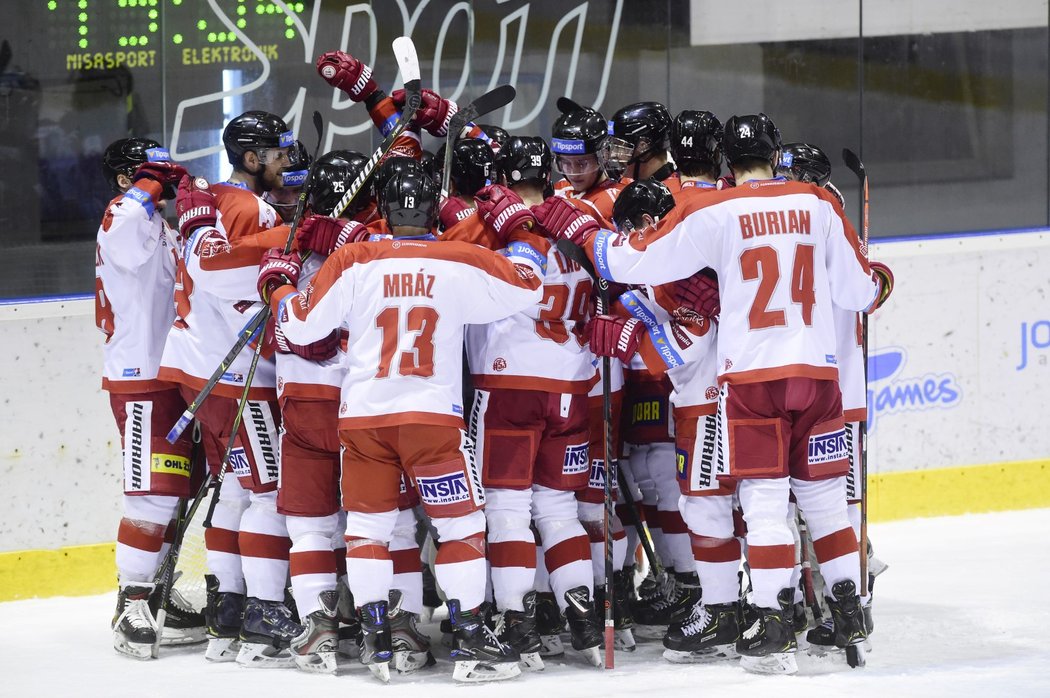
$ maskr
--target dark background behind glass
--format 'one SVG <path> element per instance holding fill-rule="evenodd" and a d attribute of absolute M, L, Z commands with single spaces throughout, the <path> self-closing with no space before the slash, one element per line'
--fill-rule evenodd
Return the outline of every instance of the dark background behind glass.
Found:
<path fill-rule="evenodd" d="M 322 147 L 370 151 L 379 142 L 362 105 L 350 103 L 316 76 L 312 61 L 322 51 L 340 47 L 374 64 L 378 85 L 390 92 L 397 76 L 389 42 L 410 27 L 420 57 L 423 84 L 465 102 L 497 83 L 512 82 L 520 95 L 510 108 L 485 118 L 516 133 L 549 136 L 557 97 L 566 94 L 609 115 L 624 104 L 645 99 L 665 102 L 673 114 L 683 109 L 709 109 L 721 117 L 764 110 L 774 118 L 787 142 L 805 140 L 821 146 L 833 159 L 833 180 L 847 197 L 847 212 L 854 216 L 859 194 L 855 178 L 842 166 L 839 154 L 844 146 L 861 153 L 871 178 L 872 237 L 1049 226 L 1050 210 L 1047 101 L 1050 90 L 1047 24 L 1011 29 L 862 37 L 860 1 L 843 0 L 840 10 L 852 29 L 842 37 L 691 46 L 691 22 L 700 21 L 688 0 L 544 0 L 534 1 L 376 0 L 370 3 L 324 0 L 278 3 L 267 0 L 29 0 L 2 3 L 0 20 L 7 49 L 0 50 L 0 242 L 6 272 L 0 279 L 0 299 L 86 293 L 92 289 L 94 240 L 101 213 L 112 195 L 98 170 L 101 153 L 112 140 L 130 135 L 156 137 L 194 173 L 216 181 L 228 175 L 219 135 L 226 120 L 248 109 L 265 109 L 286 117 L 311 151 L 315 141 L 309 114 L 320 109 L 326 123 Z M 230 94 L 261 79 L 265 68 L 215 10 L 269 58 L 265 81 L 241 95 Z M 870 27 L 879 4 L 869 0 L 862 9 Z M 436 150 L 438 142 L 425 136 L 424 146 Z"/>

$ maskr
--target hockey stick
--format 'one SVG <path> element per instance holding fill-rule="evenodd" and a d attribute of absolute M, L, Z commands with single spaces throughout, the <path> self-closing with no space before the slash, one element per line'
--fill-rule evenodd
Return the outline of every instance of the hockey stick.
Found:
<path fill-rule="evenodd" d="M 868 572 L 867 491 L 868 464 L 867 441 L 867 419 L 859 422 L 861 470 L 860 490 L 861 494 L 861 517 L 859 546 L 860 568 L 860 596 L 862 600 L 868 593 Z M 869 184 L 865 168 L 859 157 L 846 147 L 842 152 L 843 159 L 846 165 L 858 178 L 862 191 L 861 213 L 862 227 L 862 247 L 867 258 L 870 226 L 869 209 Z M 846 647 L 847 662 L 851 668 L 865 665 L 864 651 L 857 644 Z M 862 348 L 864 360 L 865 383 L 867 387 L 867 373 L 869 328 L 867 312 L 862 317 Z"/>
<path fill-rule="evenodd" d="M 240 353 L 255 336 L 257 332 L 267 322 L 266 308 L 262 308 L 241 331 L 236 342 L 213 373 L 205 385 L 172 427 L 166 438 L 169 443 L 174 444 L 189 425 L 201 405 L 207 398 Z M 323 123 L 320 113 L 316 110 L 313 114 L 313 121 L 318 137 L 313 157 L 315 161 L 319 150 Z M 297 204 L 296 215 L 292 223 L 296 225 L 306 201 L 307 189 L 305 180 Z M 295 227 L 292 227 L 284 252 L 289 253 L 294 237 Z"/>
<path fill-rule="evenodd" d="M 615 514 L 615 502 L 612 495 L 613 462 L 614 448 L 612 441 L 611 364 L 611 358 L 603 355 L 602 362 L 603 434 L 603 454 L 605 470 L 604 485 L 604 518 L 605 586 L 605 621 L 604 625 L 605 643 L 605 669 L 614 669 L 615 626 L 614 621 L 614 572 L 612 526 L 612 520 Z M 597 280 L 599 295 L 599 314 L 605 314 L 609 308 L 609 282 L 602 277 Z"/>
<path fill-rule="evenodd" d="M 408 37 L 402 36 L 393 41 L 393 49 L 404 81 L 405 97 L 405 104 L 399 119 L 362 168 L 351 184 L 350 188 L 336 204 L 333 209 L 332 217 L 339 218 L 365 187 L 366 183 L 381 161 L 389 152 L 396 141 L 410 126 L 415 113 L 421 104 L 421 86 L 418 59 L 413 42 Z"/>
<path fill-rule="evenodd" d="M 633 523 L 650 567 L 655 575 L 662 572 L 662 566 L 659 561 L 652 544 L 652 539 L 647 526 L 640 516 L 638 506 L 626 481 L 617 468 L 619 488 L 633 517 Z M 580 265 L 583 270 L 589 274 L 600 287 L 603 282 L 607 284 L 597 273 L 592 263 L 583 250 L 569 240 L 563 238 L 556 241 L 556 246 L 566 257 Z"/>
<path fill-rule="evenodd" d="M 453 146 L 464 126 L 478 118 L 510 103 L 516 97 L 516 90 L 511 86 L 506 84 L 498 86 L 462 107 L 450 120 L 447 130 L 441 184 L 441 200 L 448 199 L 451 174 L 451 165 L 453 154 Z"/>
<path fill-rule="evenodd" d="M 810 608 L 815 625 L 819 625 L 824 617 L 816 596 L 813 579 L 812 564 L 809 553 L 809 547 L 811 543 L 808 527 L 800 512 L 796 512 L 796 518 L 800 541 L 801 572 L 806 605 Z"/>

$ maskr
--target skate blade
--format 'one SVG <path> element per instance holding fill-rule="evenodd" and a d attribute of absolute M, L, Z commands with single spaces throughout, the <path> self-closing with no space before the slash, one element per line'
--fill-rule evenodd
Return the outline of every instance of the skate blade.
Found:
<path fill-rule="evenodd" d="M 866 650 L 863 643 L 852 645 L 845 648 L 845 652 L 848 666 L 852 668 L 863 668 L 866 664 Z"/>
<path fill-rule="evenodd" d="M 521 668 L 528 671 L 544 671 L 545 665 L 539 652 L 531 652 L 529 653 L 522 653 L 520 661 Z"/>
<path fill-rule="evenodd" d="M 739 657 L 733 644 L 715 646 L 698 651 L 686 651 L 666 649 L 663 653 L 663 658 L 672 663 L 687 664 L 702 664 L 733 660 Z"/>
<path fill-rule="evenodd" d="M 636 650 L 636 642 L 632 630 L 629 629 L 615 630 L 614 648 L 618 651 L 632 652 Z"/>
<path fill-rule="evenodd" d="M 208 638 L 208 645 L 205 654 L 205 659 L 209 661 L 218 663 L 235 661 L 239 653 L 240 646 L 239 641 L 235 638 Z"/>
<path fill-rule="evenodd" d="M 407 674 L 433 665 L 437 662 L 429 651 L 420 651 L 394 650 L 393 655 L 392 662 L 396 671 L 401 674 Z"/>
<path fill-rule="evenodd" d="M 760 657 L 741 655 L 740 660 L 741 665 L 747 672 L 759 674 L 790 675 L 796 674 L 798 670 L 796 658 L 794 653 L 774 653 Z"/>
<path fill-rule="evenodd" d="M 453 673 L 453 680 L 465 683 L 477 683 L 504 680 L 516 677 L 522 673 L 518 662 L 485 663 L 474 660 L 461 660 L 455 662 Z"/>
<path fill-rule="evenodd" d="M 540 635 L 541 646 L 539 653 L 541 657 L 551 657 L 562 656 L 565 651 L 564 645 L 559 635 Z"/>
<path fill-rule="evenodd" d="M 604 664 L 600 648 L 598 646 L 577 651 L 587 662 L 597 668 L 602 668 Z"/>
<path fill-rule="evenodd" d="M 270 668 L 277 669 L 294 667 L 296 663 L 293 655 L 289 649 L 278 650 L 267 644 L 242 642 L 236 658 L 237 663 L 242 667 L 266 669 Z"/>
<path fill-rule="evenodd" d="M 302 655 L 293 653 L 293 658 L 296 668 L 307 673 L 324 674 L 335 674 L 338 668 L 338 663 L 335 651 L 318 651 L 318 652 Z"/>
<path fill-rule="evenodd" d="M 178 629 L 165 628 L 162 635 L 161 646 L 174 646 L 198 644 L 202 643 L 208 640 L 206 630 L 202 625 L 201 627 Z"/>
<path fill-rule="evenodd" d="M 120 635 L 115 633 L 113 645 L 115 650 L 123 656 L 139 660 L 148 660 L 153 658 L 152 653 L 153 643 L 135 643 L 129 642 Z"/>
<path fill-rule="evenodd" d="M 868 559 L 868 571 L 872 576 L 877 577 L 883 573 L 889 566 L 887 563 L 876 557 L 870 556 Z"/>
<path fill-rule="evenodd" d="M 374 662 L 367 665 L 368 668 L 372 675 L 384 683 L 389 683 L 390 677 L 390 667 L 389 662 Z"/>

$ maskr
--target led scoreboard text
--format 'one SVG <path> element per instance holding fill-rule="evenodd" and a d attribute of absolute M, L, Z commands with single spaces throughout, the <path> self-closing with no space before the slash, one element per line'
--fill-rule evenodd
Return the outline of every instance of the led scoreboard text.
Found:
<path fill-rule="evenodd" d="M 34 11 L 47 33 L 50 45 L 56 47 L 64 54 L 66 70 L 111 69 L 120 67 L 147 68 L 159 66 L 161 61 L 188 66 L 253 62 L 259 60 L 257 53 L 243 43 L 209 4 L 198 0 L 34 0 Z M 285 9 L 270 0 L 219 0 L 215 4 L 227 21 L 250 38 L 260 52 L 269 60 L 278 60 L 283 43 L 296 39 L 298 33 L 293 17 L 312 11 L 314 0 L 283 2 Z"/>

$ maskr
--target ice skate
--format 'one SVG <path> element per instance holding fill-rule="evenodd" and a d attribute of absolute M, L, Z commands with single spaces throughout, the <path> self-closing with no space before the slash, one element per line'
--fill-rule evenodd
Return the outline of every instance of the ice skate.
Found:
<path fill-rule="evenodd" d="M 337 652 L 339 656 L 348 659 L 358 658 L 360 654 L 360 623 L 354 609 L 353 596 L 345 582 L 339 581 L 337 585 L 338 595 L 336 618 L 338 627 L 338 637 Z"/>
<path fill-rule="evenodd" d="M 794 593 L 792 588 L 784 588 L 778 595 L 779 608 L 766 608 L 743 604 L 740 627 L 741 633 L 736 645 L 737 651 L 741 656 L 741 666 L 749 672 L 767 674 L 797 674 L 797 664 L 795 656 L 797 644 L 790 622 Z"/>
<path fill-rule="evenodd" d="M 701 590 L 696 572 L 669 575 L 672 581 L 669 591 L 664 597 L 656 599 L 648 604 L 639 604 L 634 613 L 634 620 L 638 627 L 638 635 L 645 637 L 662 637 L 668 625 L 681 620 L 688 616 L 692 608 L 700 599 Z"/>
<path fill-rule="evenodd" d="M 291 640 L 303 633 L 303 627 L 294 620 L 292 612 L 283 601 L 271 601 L 250 597 L 246 601 L 243 621 L 239 637 L 241 645 L 236 661 L 242 666 L 257 668 L 287 668 L 296 665 L 290 648 Z"/>
<path fill-rule="evenodd" d="M 565 630 L 565 619 L 559 608 L 552 592 L 537 592 L 536 599 L 536 620 L 537 632 L 540 638 L 541 646 L 539 653 L 541 657 L 549 657 L 562 656 L 564 652 L 564 645 L 559 634 Z"/>
<path fill-rule="evenodd" d="M 390 595 L 390 603 L 388 609 L 388 616 L 391 634 L 391 642 L 393 654 L 393 665 L 398 673 L 409 673 L 435 664 L 435 660 L 430 651 L 430 639 L 417 629 L 418 616 L 401 608 L 402 594 L 397 590 L 391 590 Z"/>
<path fill-rule="evenodd" d="M 635 625 L 629 602 L 628 586 L 631 582 L 627 572 L 621 570 L 613 574 L 613 588 L 614 598 L 613 609 L 615 646 L 615 650 L 633 652 L 636 648 L 636 643 L 633 631 Z M 604 614 L 605 590 L 604 585 L 595 585 L 595 607 L 600 617 Z"/>
<path fill-rule="evenodd" d="M 157 625 L 149 606 L 150 595 L 154 588 L 154 584 L 142 582 L 122 585 L 118 593 L 117 607 L 111 626 L 113 630 L 113 646 L 118 653 L 134 658 L 143 660 L 152 658 L 152 648 L 156 639 Z"/>
<path fill-rule="evenodd" d="M 207 641 L 205 618 L 203 612 L 195 610 L 174 585 L 170 592 L 166 610 L 165 622 L 161 639 L 161 646 L 171 646 L 195 644 Z M 158 614 L 161 598 L 160 588 L 155 588 L 150 597 L 149 602 L 151 611 L 155 618 Z M 178 571 L 171 582 L 173 586 L 182 573 Z"/>
<path fill-rule="evenodd" d="M 455 661 L 453 679 L 460 682 L 473 683 L 509 679 L 520 675 L 521 669 L 518 663 L 520 656 L 513 648 L 503 644 L 486 624 L 483 609 L 477 609 L 470 611 L 461 609 L 459 601 L 455 599 L 448 599 L 450 619 L 453 630 L 453 642 L 452 657 Z"/>
<path fill-rule="evenodd" d="M 320 609 L 309 614 L 302 622 L 302 633 L 290 639 L 290 649 L 294 662 L 299 669 L 311 673 L 335 673 L 337 667 L 338 625 L 337 616 L 338 594 L 337 590 L 327 590 L 319 594 Z"/>
<path fill-rule="evenodd" d="M 224 662 L 235 661 L 239 652 L 239 635 L 245 607 L 245 598 L 243 594 L 232 592 L 218 592 L 219 581 L 214 575 L 206 575 L 207 604 L 204 610 L 208 644 L 205 654 L 207 660 L 215 662 Z"/>
<path fill-rule="evenodd" d="M 497 626 L 497 634 L 501 642 L 517 651 L 520 655 L 522 667 L 528 670 L 537 671 L 543 670 L 544 664 L 541 655 L 542 644 L 537 629 L 537 594 L 534 590 L 523 596 L 524 611 L 509 610 L 504 611 Z"/>
<path fill-rule="evenodd" d="M 373 675 L 384 683 L 389 682 L 390 674 L 390 663 L 393 655 L 390 623 L 387 612 L 387 602 L 383 601 L 367 603 L 357 611 L 361 629 L 361 638 L 360 661 L 367 666 Z"/>
<path fill-rule="evenodd" d="M 579 586 L 564 593 L 567 604 L 565 615 L 569 626 L 572 647 L 583 655 L 587 661 L 596 667 L 603 667 L 603 662 L 599 648 L 603 639 L 602 631 L 596 610 L 587 587 Z"/>
<path fill-rule="evenodd" d="M 671 625 L 663 640 L 666 649 L 663 654 L 664 658 L 673 663 L 702 663 L 737 658 L 736 644 L 739 634 L 738 621 L 739 603 L 712 604 L 708 606 L 700 602 L 695 605 L 691 614 L 685 620 Z"/>

